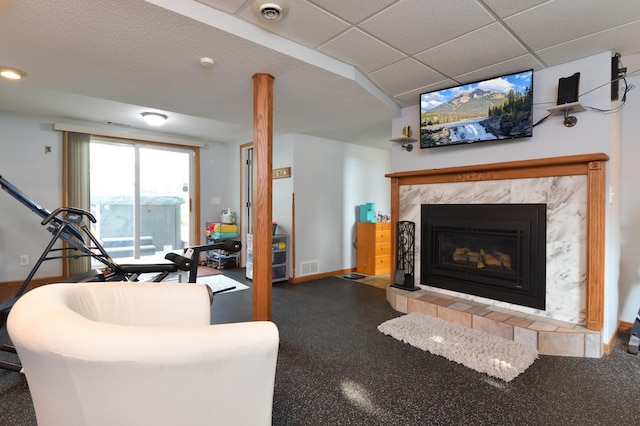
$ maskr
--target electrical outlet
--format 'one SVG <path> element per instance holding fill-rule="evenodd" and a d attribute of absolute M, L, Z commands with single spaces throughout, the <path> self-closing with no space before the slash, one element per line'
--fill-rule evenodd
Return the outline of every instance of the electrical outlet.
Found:
<path fill-rule="evenodd" d="M 614 200 L 615 191 L 614 193 L 613 190 L 613 186 L 610 186 L 609 191 L 609 204 L 613 204 Z"/>
<path fill-rule="evenodd" d="M 29 264 L 29 256 L 27 255 L 21 255 L 19 259 L 19 262 L 20 266 L 28 266 Z"/>

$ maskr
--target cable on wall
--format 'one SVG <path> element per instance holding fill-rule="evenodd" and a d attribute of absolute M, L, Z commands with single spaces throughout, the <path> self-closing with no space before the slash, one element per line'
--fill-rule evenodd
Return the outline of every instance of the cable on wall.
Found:
<path fill-rule="evenodd" d="M 634 75 L 640 72 L 640 69 L 634 71 L 630 73 L 626 73 L 626 68 L 622 67 L 622 63 L 620 61 L 620 76 L 615 79 L 612 79 L 587 91 L 580 94 L 579 97 L 583 96 L 594 91 L 618 81 L 622 81 L 624 85 L 622 91 L 623 93 L 619 105 L 613 108 L 607 109 L 603 109 L 584 105 L 584 108 L 591 111 L 606 114 L 616 113 L 622 110 L 625 106 L 628 93 L 635 88 L 635 85 L 628 83 L 626 79 L 627 75 Z M 553 114 L 548 114 L 536 122 L 533 126 L 534 127 L 547 121 L 547 119 Z M 535 103 L 534 105 L 542 105 L 553 104 L 553 102 L 543 102 L 539 103 Z"/>

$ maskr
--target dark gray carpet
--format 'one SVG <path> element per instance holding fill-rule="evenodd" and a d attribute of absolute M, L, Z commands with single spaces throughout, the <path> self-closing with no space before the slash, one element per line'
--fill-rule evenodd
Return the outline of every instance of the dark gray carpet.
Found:
<path fill-rule="evenodd" d="M 280 329 L 280 346 L 274 396 L 273 425 L 280 425 L 591 425 L 636 424 L 640 421 L 640 408 L 637 403 L 640 386 L 640 357 L 626 353 L 628 334 L 621 334 L 611 354 L 600 360 L 542 356 L 524 373 L 507 383 L 412 347 L 379 332 L 376 327 L 386 320 L 400 315 L 389 307 L 383 290 L 343 278 L 327 278 L 294 285 L 284 282 L 273 284 L 273 319 Z M 36 425 L 26 383 L 22 375 L 0 370 L 0 425 Z M 212 317 L 214 323 L 251 320 L 251 290 L 215 296 Z M 228 269 L 224 274 L 245 283 L 243 269 Z M 8 341 L 4 329 L 0 334 L 0 342 Z"/>

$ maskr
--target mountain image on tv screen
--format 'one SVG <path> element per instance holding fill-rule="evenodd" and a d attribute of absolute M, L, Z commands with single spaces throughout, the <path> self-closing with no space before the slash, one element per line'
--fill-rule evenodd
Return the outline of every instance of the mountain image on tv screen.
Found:
<path fill-rule="evenodd" d="M 427 148 L 485 141 L 511 139 L 532 136 L 533 76 L 533 70 L 505 75 L 481 81 L 426 93 L 420 94 L 420 148 Z"/>

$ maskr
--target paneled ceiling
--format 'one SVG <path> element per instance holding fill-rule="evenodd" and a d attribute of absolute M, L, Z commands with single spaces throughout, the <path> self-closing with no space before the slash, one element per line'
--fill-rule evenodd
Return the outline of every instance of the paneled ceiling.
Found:
<path fill-rule="evenodd" d="M 402 107 L 418 104 L 419 93 L 522 69 L 538 70 L 609 50 L 625 55 L 640 53 L 640 3 L 636 0 L 289 0 L 273 0 L 274 4 L 285 1 L 289 12 L 279 21 L 266 21 L 254 14 L 254 0 L 68 0 L 62 1 L 0 0 L 0 66 L 17 67 L 28 74 L 21 82 L 0 81 L 0 109 L 51 116 L 70 122 L 112 122 L 119 130 L 148 129 L 139 114 L 144 111 L 159 111 L 170 117 L 160 130 L 174 136 L 220 141 L 250 140 L 252 136 L 253 98 L 253 75 L 266 72 L 274 76 L 274 132 L 295 133 L 390 149 L 391 120 L 399 116 Z M 214 65 L 206 68 L 199 63 L 202 56 L 214 59 Z"/>

